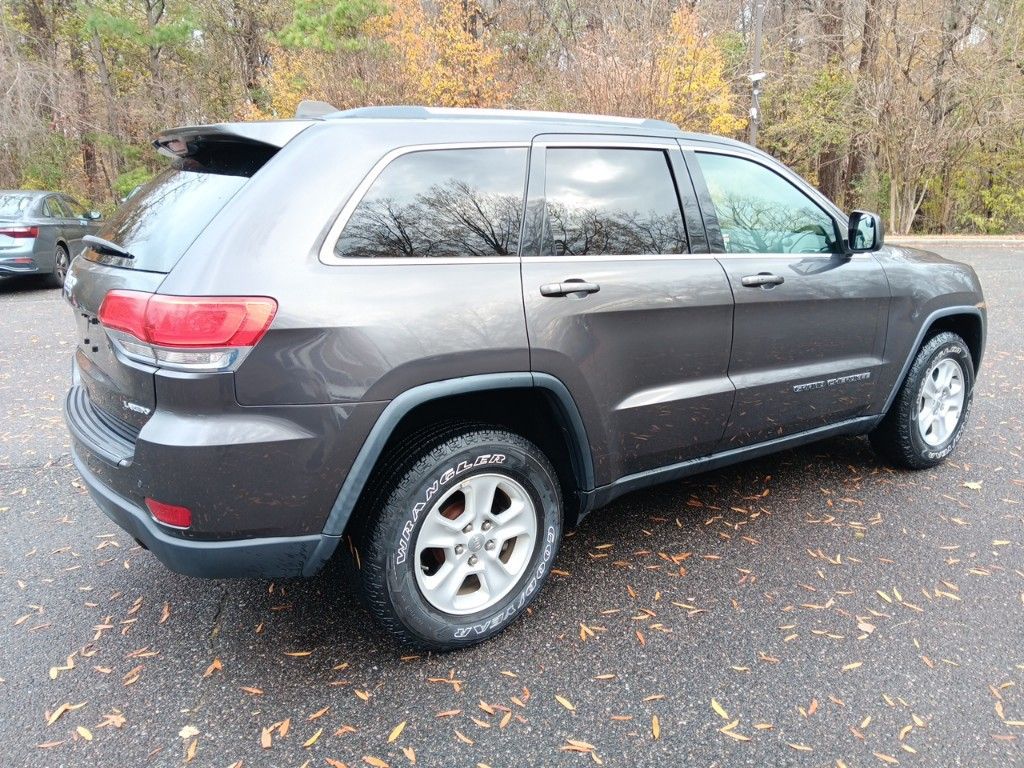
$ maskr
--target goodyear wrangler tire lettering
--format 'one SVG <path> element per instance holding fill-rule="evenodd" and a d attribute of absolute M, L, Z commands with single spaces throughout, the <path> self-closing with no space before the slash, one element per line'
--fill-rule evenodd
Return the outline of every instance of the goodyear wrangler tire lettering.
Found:
<path fill-rule="evenodd" d="M 439 650 L 475 644 L 499 632 L 522 613 L 539 592 L 557 554 L 562 531 L 562 499 L 556 473 L 541 449 L 517 434 L 483 426 L 442 435 L 418 450 L 385 481 L 360 547 L 363 594 L 374 616 L 403 643 Z M 445 592 L 450 602 L 439 601 L 432 584 L 441 578 L 453 579 Z"/>
<path fill-rule="evenodd" d="M 428 486 L 425 500 L 416 504 L 412 507 L 412 517 L 403 528 L 398 547 L 396 557 L 397 564 L 402 564 L 407 556 L 409 538 L 421 512 L 426 508 L 438 491 L 446 486 L 455 478 L 472 468 L 492 464 L 502 464 L 505 460 L 504 454 L 483 454 L 471 462 L 461 461 L 457 467 L 448 469 L 443 472 L 440 479 Z"/>

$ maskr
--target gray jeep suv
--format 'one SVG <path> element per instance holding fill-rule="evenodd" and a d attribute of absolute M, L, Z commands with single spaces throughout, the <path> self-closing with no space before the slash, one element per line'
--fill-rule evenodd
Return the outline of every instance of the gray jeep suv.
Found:
<path fill-rule="evenodd" d="M 954 449 L 963 431 L 985 340 L 985 303 L 974 271 L 925 252 L 884 245 L 879 217 L 860 211 L 848 216 L 773 158 L 736 141 L 681 132 L 667 122 L 595 116 L 399 107 L 359 109 L 288 121 L 187 127 L 161 133 L 154 145 L 174 163 L 123 206 L 71 267 L 64 289 L 77 319 L 78 340 L 66 412 L 77 467 L 101 510 L 175 571 L 209 577 L 314 575 L 338 550 L 375 616 L 403 641 L 439 650 L 467 645 L 496 634 L 523 612 L 546 579 L 565 528 L 626 492 L 834 435 L 869 434 L 878 451 L 903 468 L 934 467 Z"/>

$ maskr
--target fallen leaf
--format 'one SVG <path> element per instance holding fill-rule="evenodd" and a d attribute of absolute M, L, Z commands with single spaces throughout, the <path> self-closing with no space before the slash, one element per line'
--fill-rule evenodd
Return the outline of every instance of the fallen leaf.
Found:
<path fill-rule="evenodd" d="M 324 729 L 320 727 L 309 739 L 302 744 L 303 748 L 308 748 L 314 745 L 322 734 Z"/>
<path fill-rule="evenodd" d="M 52 725 L 65 714 L 79 709 L 84 706 L 87 702 L 83 702 L 75 705 L 68 703 L 61 704 L 54 712 L 50 714 L 46 721 L 48 726 Z"/>
<path fill-rule="evenodd" d="M 652 716 L 652 724 L 651 729 L 654 740 L 658 740 L 661 734 L 660 721 L 657 715 Z"/>
<path fill-rule="evenodd" d="M 144 668 L 144 665 L 140 665 L 127 672 L 123 679 L 123 685 L 126 687 L 131 685 L 138 681 Z"/>
<path fill-rule="evenodd" d="M 729 716 L 726 710 L 722 706 L 716 699 L 712 698 L 711 701 L 711 705 L 714 711 L 724 720 L 729 720 Z"/>
<path fill-rule="evenodd" d="M 392 743 L 396 741 L 400 736 L 406 726 L 407 721 L 403 721 L 392 729 L 387 739 L 388 743 Z"/>
<path fill-rule="evenodd" d="M 187 725 L 180 730 L 178 736 L 184 740 L 192 738 L 199 735 L 200 731 L 196 727 L 191 725 Z"/>
<path fill-rule="evenodd" d="M 567 710 L 574 712 L 577 711 L 573 703 L 567 699 L 561 696 L 556 694 L 555 697 L 559 704 L 560 704 Z"/>
<path fill-rule="evenodd" d="M 114 712 L 105 714 L 101 723 L 96 728 L 109 727 L 121 728 L 125 724 L 126 719 L 122 713 L 114 711 Z"/>
<path fill-rule="evenodd" d="M 208 678 L 213 675 L 217 671 L 223 669 L 223 665 L 219 658 L 215 658 L 211 664 L 207 668 L 203 674 L 203 678 Z"/>
<path fill-rule="evenodd" d="M 92 741 L 93 737 L 92 733 L 86 727 L 82 726 L 77 726 L 76 729 L 77 734 L 87 741 Z"/>

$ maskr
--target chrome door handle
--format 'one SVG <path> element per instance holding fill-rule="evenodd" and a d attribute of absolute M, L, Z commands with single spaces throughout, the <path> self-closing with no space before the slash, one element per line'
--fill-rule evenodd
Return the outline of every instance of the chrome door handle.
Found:
<path fill-rule="evenodd" d="M 578 294 L 582 297 L 600 291 L 600 285 L 573 278 L 559 283 L 549 283 L 540 286 L 540 292 L 542 296 L 549 297 L 563 297 Z"/>
<path fill-rule="evenodd" d="M 758 273 L 760 274 L 741 277 L 741 282 L 744 287 L 754 287 L 771 288 L 785 282 L 784 277 L 768 273 Z"/>

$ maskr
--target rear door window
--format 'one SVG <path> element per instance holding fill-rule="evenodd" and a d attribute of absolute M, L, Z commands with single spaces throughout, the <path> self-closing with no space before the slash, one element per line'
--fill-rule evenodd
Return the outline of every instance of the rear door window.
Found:
<path fill-rule="evenodd" d="M 354 258 L 457 258 L 514 256 L 518 254 L 527 161 L 527 148 L 493 147 L 417 151 L 396 157 L 375 179 L 351 214 L 334 248 L 337 257 Z"/>
<path fill-rule="evenodd" d="M 686 232 L 667 153 L 657 149 L 614 148 L 549 148 L 546 153 L 545 187 L 546 215 L 544 251 L 549 255 L 636 255 L 679 254 L 687 251 Z"/>
<path fill-rule="evenodd" d="M 55 197 L 48 197 L 44 204 L 44 210 L 47 216 L 60 219 L 68 216 L 67 212 L 62 207 L 59 200 Z"/>

